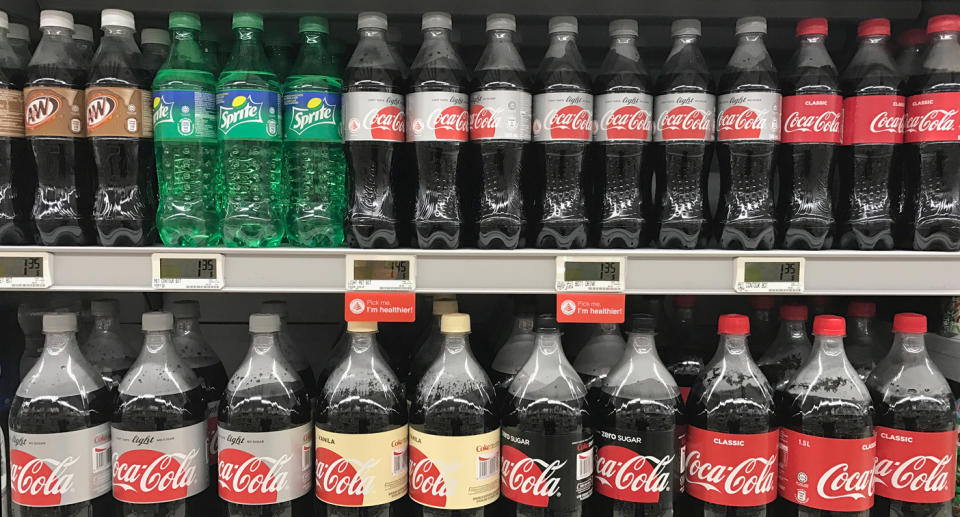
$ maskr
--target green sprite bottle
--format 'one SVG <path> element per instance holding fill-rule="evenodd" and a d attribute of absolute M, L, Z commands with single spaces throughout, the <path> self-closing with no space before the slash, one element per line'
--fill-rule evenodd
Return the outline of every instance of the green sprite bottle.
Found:
<path fill-rule="evenodd" d="M 289 202 L 287 216 L 288 238 L 293 244 L 309 247 L 336 247 L 342 245 L 344 238 L 343 226 L 347 200 L 345 173 L 346 164 L 342 141 L 341 124 L 341 101 L 342 79 L 338 76 L 332 56 L 327 47 L 328 25 L 326 18 L 312 16 L 300 18 L 302 42 L 300 53 L 284 86 L 284 173 L 289 187 Z"/>
<path fill-rule="evenodd" d="M 223 237 L 224 245 L 231 247 L 273 247 L 280 244 L 284 235 L 284 190 L 281 169 L 282 144 L 281 139 L 280 86 L 268 63 L 261 40 L 264 19 L 257 13 L 240 12 L 234 14 L 232 24 L 235 35 L 235 43 L 231 55 L 220 75 L 217 91 L 218 119 L 218 137 L 220 144 L 220 164 L 225 184 Z"/>
<path fill-rule="evenodd" d="M 153 81 L 154 145 L 159 183 L 159 205 L 157 215 L 157 225 L 161 239 L 167 246 L 213 246 L 220 243 L 222 178 L 217 168 L 217 149 L 215 96 L 216 86 L 214 75 L 206 69 L 197 39 L 201 25 L 199 17 L 193 13 L 175 12 L 169 15 L 169 27 L 173 37 L 173 44 L 168 57 Z"/>

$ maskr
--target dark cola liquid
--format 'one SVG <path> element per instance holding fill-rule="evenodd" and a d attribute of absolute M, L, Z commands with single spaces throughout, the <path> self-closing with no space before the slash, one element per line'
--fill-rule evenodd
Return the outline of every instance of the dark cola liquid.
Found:
<path fill-rule="evenodd" d="M 114 412 L 112 427 L 126 431 L 143 432 L 171 430 L 195 425 L 206 420 L 207 407 L 200 387 L 181 393 L 147 396 L 132 396 L 121 392 L 117 398 L 117 405 Z M 126 517 L 188 517 L 201 514 L 209 509 L 211 503 L 206 500 L 210 495 L 208 491 L 186 499 L 163 503 L 139 504 L 116 502 L 117 514 Z M 209 486 L 214 486 L 216 477 L 212 477 Z"/>
<path fill-rule="evenodd" d="M 29 244 L 33 242 L 33 230 L 31 226 L 31 213 L 36 185 L 36 174 L 25 138 L 0 137 L 0 245 L 10 245 Z M 22 95 L 21 91 L 25 80 L 25 74 L 16 56 L 8 46 L 9 53 L 0 54 L 0 89 L 15 91 L 14 95 Z"/>
<path fill-rule="evenodd" d="M 37 434 L 62 433 L 99 426 L 110 422 L 113 405 L 113 396 L 107 389 L 103 388 L 85 395 L 76 395 L 65 397 L 44 397 L 30 400 L 15 396 L 11 409 L 10 430 L 20 433 Z M 28 507 L 12 503 L 12 517 L 109 517 L 115 515 L 112 494 L 108 492 L 102 496 L 90 501 L 60 507 Z"/>
<path fill-rule="evenodd" d="M 210 365 L 191 368 L 201 381 L 200 389 L 205 406 L 205 419 L 208 419 L 208 436 L 209 470 L 211 483 L 206 495 L 208 501 L 219 502 L 215 480 L 218 479 L 218 462 L 213 460 L 217 455 L 217 438 L 215 434 L 216 422 L 210 422 L 209 418 L 216 419 L 220 401 L 225 391 L 228 380 L 223 364 L 219 362 Z"/>
<path fill-rule="evenodd" d="M 658 347 L 658 352 L 662 357 L 665 365 L 680 388 L 682 392 L 688 392 L 698 379 L 707 363 L 715 351 L 715 346 L 695 325 L 692 314 L 679 320 L 674 331 L 666 339 L 658 340 L 658 343 L 663 343 L 662 347 Z"/>

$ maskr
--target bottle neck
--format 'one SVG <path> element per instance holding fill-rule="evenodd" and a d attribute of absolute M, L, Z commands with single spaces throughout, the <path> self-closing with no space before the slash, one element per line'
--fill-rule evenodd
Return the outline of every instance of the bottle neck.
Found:
<path fill-rule="evenodd" d="M 431 28 L 423 31 L 423 38 L 424 44 L 450 44 L 450 30 L 438 28 Z"/>
<path fill-rule="evenodd" d="M 924 364 L 928 363 L 928 356 L 925 344 L 925 338 L 924 334 L 916 333 L 904 333 L 895 333 L 893 345 L 889 354 L 891 357 L 887 360 L 893 359 L 892 364 L 901 364 L 905 366 Z"/>
<path fill-rule="evenodd" d="M 635 331 L 629 333 L 627 344 L 626 351 L 636 356 L 657 356 L 655 344 L 655 336 L 653 332 L 649 331 Z"/>
<path fill-rule="evenodd" d="M 541 355 L 549 357 L 557 357 L 558 359 L 563 356 L 560 333 L 558 332 L 536 332 L 535 341 L 537 352 Z"/>
<path fill-rule="evenodd" d="M 101 332 L 109 332 L 114 330 L 117 325 L 117 319 L 115 315 L 111 315 L 107 316 L 98 316 L 94 318 L 94 329 Z"/>
<path fill-rule="evenodd" d="M 151 356 L 164 357 L 173 351 L 172 340 L 172 335 L 170 331 L 151 331 L 145 333 L 144 344 L 142 351 L 142 356 Z"/>
<path fill-rule="evenodd" d="M 508 45 L 513 46 L 515 33 L 513 31 L 502 29 L 492 30 L 487 31 L 488 45 Z"/>
<path fill-rule="evenodd" d="M 358 34 L 360 39 L 360 43 L 373 40 L 376 41 L 381 41 L 386 44 L 386 31 L 382 29 L 374 28 L 362 28 L 358 30 Z"/>
<path fill-rule="evenodd" d="M 534 315 L 519 315 L 514 318 L 513 330 L 512 334 L 521 333 L 532 333 L 534 326 Z"/>
<path fill-rule="evenodd" d="M 770 59 L 764 44 L 764 33 L 745 33 L 738 35 L 737 45 L 732 55 L 728 64 L 729 68 L 742 69 L 751 69 L 763 62 Z"/>
<path fill-rule="evenodd" d="M 241 28 L 234 29 L 235 37 L 235 42 L 228 62 L 223 70 L 254 70 L 265 73 L 272 73 L 266 55 L 262 42 L 262 31 L 254 28 Z"/>
<path fill-rule="evenodd" d="M 169 55 L 163 66 L 165 68 L 202 70 L 203 66 L 203 59 L 201 50 L 198 41 L 198 31 L 182 28 L 173 29 L 173 43 Z"/>
<path fill-rule="evenodd" d="M 290 76 L 314 74 L 331 76 L 336 74 L 333 65 L 332 57 L 328 50 L 327 39 L 327 34 L 320 32 L 311 31 L 302 33 L 301 45 L 298 57 L 290 73 Z"/>
<path fill-rule="evenodd" d="M 103 38 L 129 39 L 130 41 L 134 41 L 134 30 L 128 27 L 118 26 L 103 26 Z"/>
<path fill-rule="evenodd" d="M 53 40 L 65 44 L 73 44 L 73 31 L 63 27 L 52 26 L 50 27 L 42 27 L 42 39 Z"/>
<path fill-rule="evenodd" d="M 600 323 L 599 326 L 599 333 L 602 335 L 619 335 L 620 331 L 618 325 L 609 323 Z"/>
<path fill-rule="evenodd" d="M 615 53 L 630 61 L 634 61 L 635 62 L 640 60 L 640 55 L 637 43 L 637 38 L 634 36 L 616 36 L 611 39 L 610 51 Z"/>
<path fill-rule="evenodd" d="M 175 334 L 179 336 L 192 334 L 197 332 L 199 328 L 199 323 L 197 319 L 192 317 L 187 317 L 185 318 L 176 318 L 174 327 Z"/>
<path fill-rule="evenodd" d="M 45 333 L 43 351 L 43 355 L 57 357 L 62 357 L 71 355 L 74 353 L 80 353 L 75 332 L 58 332 L 54 333 Z"/>
<path fill-rule="evenodd" d="M 747 335 L 739 334 L 722 334 L 720 340 L 719 353 L 729 361 L 746 362 L 750 360 L 750 356 L 748 346 Z"/>
<path fill-rule="evenodd" d="M 886 50 L 889 38 L 889 35 L 869 35 L 860 38 L 860 47 L 882 47 L 885 52 Z"/>
<path fill-rule="evenodd" d="M 470 354 L 468 334 L 464 333 L 445 333 L 443 343 L 443 355 L 449 358 Z"/>
<path fill-rule="evenodd" d="M 350 356 L 358 358 L 372 356 L 375 352 L 376 344 L 375 333 L 348 333 L 349 349 Z"/>
<path fill-rule="evenodd" d="M 673 44 L 670 52 L 668 56 L 668 59 L 674 55 L 679 53 L 689 47 L 693 47 L 697 46 L 700 38 L 694 35 L 678 35 L 673 38 Z"/>
<path fill-rule="evenodd" d="M 826 358 L 836 360 L 842 362 L 845 356 L 844 351 L 844 345 L 843 338 L 839 336 L 825 335 L 816 335 L 814 341 L 814 355 L 821 357 L 821 362 Z"/>
<path fill-rule="evenodd" d="M 803 320 L 782 320 L 777 341 L 781 341 L 785 340 L 794 341 L 806 337 L 806 322 Z"/>
<path fill-rule="evenodd" d="M 855 335 L 859 337 L 869 336 L 873 334 L 873 318 L 869 317 L 855 317 L 848 320 L 852 325 L 849 334 Z"/>
<path fill-rule="evenodd" d="M 549 46 L 545 56 L 547 58 L 560 58 L 567 54 L 576 48 L 576 33 L 570 32 L 551 33 Z"/>

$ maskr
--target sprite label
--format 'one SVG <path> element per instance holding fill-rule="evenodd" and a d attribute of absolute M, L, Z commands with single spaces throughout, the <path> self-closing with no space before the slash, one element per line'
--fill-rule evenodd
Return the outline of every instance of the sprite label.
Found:
<path fill-rule="evenodd" d="M 155 92 L 153 100 L 153 117 L 154 139 L 158 141 L 172 140 L 197 139 L 211 139 L 216 137 L 215 128 L 215 114 L 214 97 L 212 93 L 187 90 L 168 90 Z"/>
<path fill-rule="evenodd" d="M 339 93 L 319 91 L 299 91 L 286 94 L 283 99 L 284 133 L 285 140 L 297 141 L 342 142 L 341 127 L 341 97 Z"/>
<path fill-rule="evenodd" d="M 276 92 L 257 90 L 228 90 L 217 93 L 218 117 L 218 135 L 224 140 L 280 140 L 280 95 Z"/>

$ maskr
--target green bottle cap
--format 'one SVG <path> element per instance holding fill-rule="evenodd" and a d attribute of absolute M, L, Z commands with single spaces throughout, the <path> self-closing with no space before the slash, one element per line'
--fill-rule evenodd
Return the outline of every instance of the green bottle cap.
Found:
<path fill-rule="evenodd" d="M 260 14 L 249 12 L 238 12 L 233 15 L 232 22 L 232 29 L 243 28 L 251 28 L 259 30 L 263 30 L 264 25 L 262 16 Z"/>
<path fill-rule="evenodd" d="M 326 18 L 319 16 L 304 16 L 299 19 L 299 30 L 301 33 L 306 32 L 320 32 L 325 34 L 329 34 L 328 22 Z"/>
<path fill-rule="evenodd" d="M 169 16 L 169 27 L 171 30 L 176 29 L 201 30 L 201 22 L 199 16 L 193 13 L 187 12 L 172 12 Z"/>

